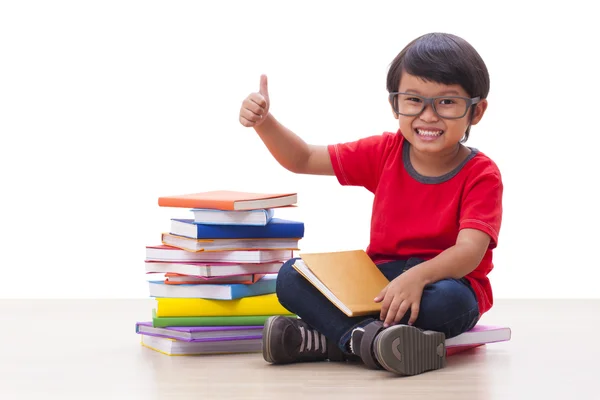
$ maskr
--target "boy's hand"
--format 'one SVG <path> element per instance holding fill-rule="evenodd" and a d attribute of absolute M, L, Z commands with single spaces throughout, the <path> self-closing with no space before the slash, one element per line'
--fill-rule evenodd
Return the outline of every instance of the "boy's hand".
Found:
<path fill-rule="evenodd" d="M 261 75 L 260 86 L 259 92 L 252 93 L 243 101 L 239 116 L 239 120 L 242 125 L 248 127 L 255 127 L 260 125 L 266 118 L 268 114 L 270 105 L 268 91 L 266 75 Z"/>
<path fill-rule="evenodd" d="M 389 283 L 379 294 L 374 300 L 382 303 L 380 318 L 384 323 L 384 328 L 397 323 L 403 318 L 407 311 L 410 311 L 410 316 L 408 324 L 412 325 L 418 317 L 421 298 L 425 286 L 425 282 L 417 269 L 413 268 L 403 273 Z"/>

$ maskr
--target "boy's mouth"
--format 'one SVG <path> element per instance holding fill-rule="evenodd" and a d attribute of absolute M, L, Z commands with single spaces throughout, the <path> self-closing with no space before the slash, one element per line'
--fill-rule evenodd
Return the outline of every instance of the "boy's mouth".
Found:
<path fill-rule="evenodd" d="M 440 136 L 445 132 L 442 130 L 436 130 L 422 129 L 416 128 L 415 130 L 418 135 L 425 137 L 430 137 L 432 138 Z"/>

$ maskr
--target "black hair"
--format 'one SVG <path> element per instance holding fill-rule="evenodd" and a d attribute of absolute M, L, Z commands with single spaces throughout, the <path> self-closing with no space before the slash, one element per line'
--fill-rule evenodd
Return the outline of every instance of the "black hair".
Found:
<path fill-rule="evenodd" d="M 403 71 L 412 75 L 417 76 L 426 80 L 448 85 L 460 84 L 470 97 L 479 97 L 484 100 L 489 93 L 490 81 L 487 67 L 478 52 L 465 40 L 455 35 L 446 33 L 429 33 L 415 39 L 406 46 L 395 58 L 390 65 L 387 77 L 387 92 L 394 92 L 398 91 Z M 470 124 L 462 141 L 466 142 L 469 136 Z M 473 106 L 470 111 L 472 116 Z"/>

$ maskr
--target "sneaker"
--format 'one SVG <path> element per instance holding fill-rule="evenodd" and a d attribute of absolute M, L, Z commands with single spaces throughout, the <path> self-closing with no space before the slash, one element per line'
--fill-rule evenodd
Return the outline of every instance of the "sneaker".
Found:
<path fill-rule="evenodd" d="M 370 343 L 361 342 L 361 355 L 365 346 L 369 346 L 373 357 L 380 366 L 389 371 L 401 375 L 415 375 L 428 371 L 443 368 L 446 364 L 446 358 L 445 337 L 444 333 L 431 331 L 424 331 L 413 326 L 405 325 L 394 325 L 379 332 Z"/>
<path fill-rule="evenodd" d="M 301 319 L 281 316 L 273 316 L 268 318 L 264 325 L 262 349 L 264 358 L 267 362 L 275 364 L 282 364 L 300 362 L 323 361 L 327 360 L 336 361 L 342 361 L 345 359 L 344 355 L 337 345 L 328 340 L 324 335 L 316 331 Z"/>
<path fill-rule="evenodd" d="M 360 327 L 356 327 L 358 328 L 353 329 L 351 333 L 351 336 L 349 344 L 349 348 L 352 353 L 353 354 L 360 357 L 360 346 L 365 332 L 364 328 Z"/>

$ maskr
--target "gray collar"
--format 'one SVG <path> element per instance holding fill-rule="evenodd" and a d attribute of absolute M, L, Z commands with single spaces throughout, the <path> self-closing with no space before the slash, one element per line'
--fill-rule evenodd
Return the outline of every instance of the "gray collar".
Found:
<path fill-rule="evenodd" d="M 443 175 L 434 177 L 425 176 L 418 173 L 414 168 L 410 160 L 410 143 L 406 140 L 404 140 L 402 152 L 403 162 L 405 168 L 411 177 L 421 183 L 428 184 L 438 184 L 447 181 L 455 176 L 463 168 L 466 163 L 474 157 L 479 151 L 475 148 L 468 147 L 472 152 L 453 170 Z"/>

